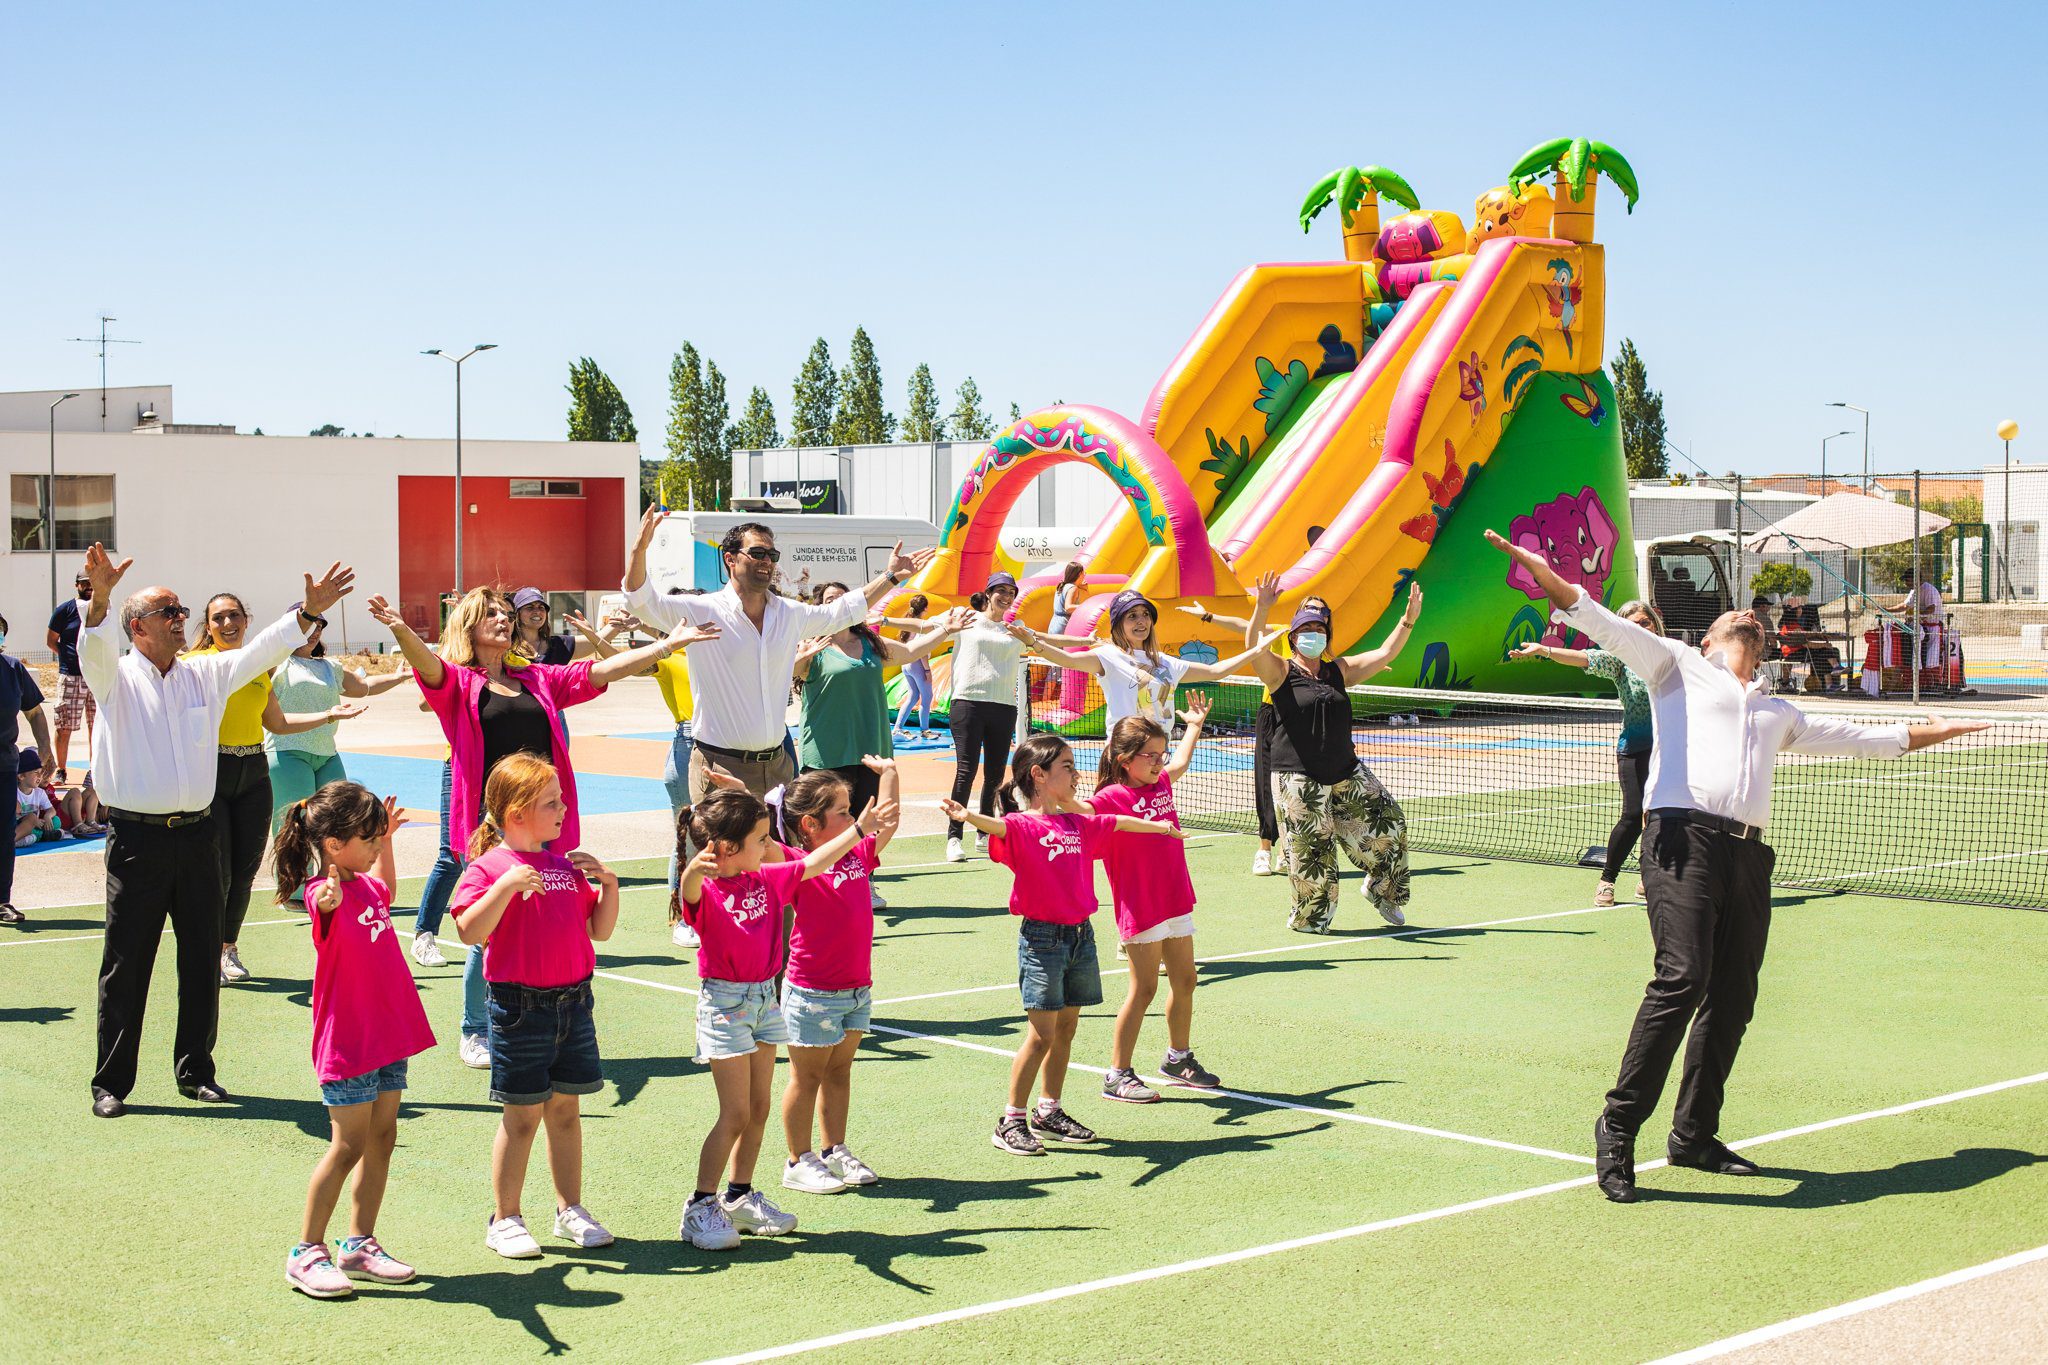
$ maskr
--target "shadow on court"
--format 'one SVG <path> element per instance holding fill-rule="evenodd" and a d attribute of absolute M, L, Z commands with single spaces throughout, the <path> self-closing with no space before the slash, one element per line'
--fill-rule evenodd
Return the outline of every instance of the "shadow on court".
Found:
<path fill-rule="evenodd" d="M 877 1278 L 921 1294 L 932 1293 L 931 1286 L 911 1279 L 895 1268 L 898 1260 L 907 1257 L 924 1260 L 980 1255 L 990 1249 L 981 1239 L 1004 1234 L 1019 1234 L 1036 1239 L 1045 1234 L 1092 1232 L 1101 1230 L 1087 1225 L 1045 1225 L 1037 1226 L 997 1226 L 924 1230 L 908 1233 L 890 1233 L 861 1229 L 768 1238 L 749 1238 L 739 1253 L 701 1253 L 681 1243 L 669 1244 L 668 1255 L 696 1259 L 681 1268 L 686 1275 L 714 1274 L 745 1263 L 786 1260 L 798 1256 L 843 1255 Z"/>
<path fill-rule="evenodd" d="M 553 1253 L 533 1271 L 518 1275 L 501 1269 L 465 1275 L 421 1275 L 416 1285 L 371 1291 L 364 1297 L 403 1296 L 436 1302 L 481 1307 L 497 1318 L 521 1327 L 553 1356 L 567 1353 L 572 1346 L 557 1336 L 544 1315 L 544 1309 L 578 1310 L 617 1305 L 625 1296 L 617 1290 L 576 1285 L 571 1280 L 632 1272 L 588 1260 L 572 1252 L 558 1257 Z M 637 1273 L 661 1273 L 661 1267 Z"/>
<path fill-rule="evenodd" d="M 1269 1133 L 1242 1132 L 1225 1137 L 1209 1136 L 1193 1139 L 1107 1139 L 1095 1144 L 1086 1144 L 1075 1149 L 1111 1160 L 1134 1160 L 1146 1163 L 1148 1167 L 1129 1182 L 1133 1188 L 1146 1185 L 1198 1159 L 1247 1155 L 1271 1150 L 1282 1141 L 1328 1131 L 1335 1125 L 1327 1120 L 1297 1128 Z M 1242 1115 L 1228 1111 L 1217 1118 L 1218 1126 L 1236 1123 Z M 1274 1111 L 1240 1101 L 1234 1101 L 1245 1113 Z"/>
<path fill-rule="evenodd" d="M 1829 1172 L 1763 1165 L 1760 1175 L 1743 1181 L 1796 1181 L 1792 1188 L 1773 1192 L 1742 1189 L 1689 1190 L 1643 1189 L 1645 1199 L 1758 1208 L 1805 1210 L 1859 1204 L 1900 1195 L 1957 1193 L 1991 1181 L 2012 1172 L 2048 1160 L 2048 1156 L 2007 1148 L 1971 1148 L 1960 1149 L 1948 1156 L 1907 1161 L 1893 1166 L 1859 1171 Z"/>
<path fill-rule="evenodd" d="M 33 938 L 42 934 L 58 932 L 101 931 L 105 928 L 105 918 L 75 919 L 48 919 L 35 917 L 35 912 L 29 911 L 30 918 L 20 925 L 11 926 L 13 933 L 25 938 Z"/>
<path fill-rule="evenodd" d="M 1454 955 L 1414 953 L 1398 955 L 1381 955 L 1336 959 L 1276 958 L 1254 959 L 1236 959 L 1199 963 L 1198 980 L 1201 987 L 1224 984 L 1235 980 L 1280 975 L 1334 971 L 1371 964 L 1394 963 L 1446 962 L 1458 960 Z"/>
<path fill-rule="evenodd" d="M 852 1192 L 862 1199 L 926 1201 L 925 1214 L 951 1214 L 969 1204 L 1033 1200 L 1056 1197 L 1058 1186 L 1102 1180 L 1100 1171 L 1081 1171 L 1068 1174 L 1052 1174 L 1005 1180 L 968 1180 L 933 1177 L 893 1177 L 871 1187 L 858 1187 Z"/>
<path fill-rule="evenodd" d="M 40 1025 L 68 1022 L 75 1013 L 75 1006 L 23 1006 L 19 1007 L 0 1007 L 0 1023 L 26 1023 Z"/>
<path fill-rule="evenodd" d="M 293 1125 L 308 1136 L 326 1143 L 332 1135 L 328 1110 L 316 1093 L 304 1100 L 232 1093 L 230 1102 L 223 1104 L 186 1103 L 178 1106 L 128 1103 L 129 1116 L 268 1121 Z M 495 1116 L 502 1112 L 502 1105 L 490 1103 L 417 1102 L 409 1098 L 401 1101 L 400 1120 L 415 1118 L 429 1111 L 486 1113 Z M 401 1150 L 408 1144 L 401 1126 L 399 1145 Z"/>

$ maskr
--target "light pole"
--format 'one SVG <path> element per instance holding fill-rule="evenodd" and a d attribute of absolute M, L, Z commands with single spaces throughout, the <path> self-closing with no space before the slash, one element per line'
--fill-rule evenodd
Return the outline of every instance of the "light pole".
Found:
<path fill-rule="evenodd" d="M 2009 552 L 2010 518 L 2010 443 L 2018 434 L 2018 422 L 2008 419 L 1999 423 L 1994 431 L 2004 444 L 2004 470 L 2001 514 L 2000 563 L 2006 600 L 2012 600 L 2014 595 L 2010 578 Z"/>
<path fill-rule="evenodd" d="M 49 553 L 51 600 L 53 614 L 58 604 L 57 550 L 55 528 L 55 479 L 56 475 L 55 444 L 55 410 L 61 403 L 80 395 L 74 392 L 63 394 L 49 405 L 49 468 L 45 499 L 44 530 Z"/>
<path fill-rule="evenodd" d="M 1870 410 L 1843 402 L 1832 402 L 1827 405 L 1860 413 L 1863 419 L 1863 476 L 1864 492 L 1868 495 L 1870 491 L 1869 450 L 1869 430 Z M 1867 550 L 1859 551 L 1859 579 L 1857 585 L 1859 592 L 1867 592 Z"/>
<path fill-rule="evenodd" d="M 463 362 L 481 352 L 496 348 L 496 343 L 479 343 L 460 356 L 449 356 L 440 348 L 425 349 L 422 354 L 441 357 L 455 365 L 455 454 L 454 485 L 455 507 L 454 562 L 454 592 L 458 599 L 462 592 L 463 572 L 463 525 L 466 511 L 462 492 L 462 430 L 461 367 Z"/>
<path fill-rule="evenodd" d="M 1826 450 L 1829 442 L 1842 436 L 1853 434 L 1852 429 L 1846 429 L 1823 438 L 1821 445 L 1820 470 L 1821 496 L 1826 497 L 1828 493 L 1826 471 Z"/>

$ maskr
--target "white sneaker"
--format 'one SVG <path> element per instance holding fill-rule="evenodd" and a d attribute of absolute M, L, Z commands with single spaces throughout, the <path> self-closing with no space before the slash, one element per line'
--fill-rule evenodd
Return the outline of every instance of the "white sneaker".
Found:
<path fill-rule="evenodd" d="M 967 860 L 962 839 L 955 837 L 947 840 L 945 855 L 945 860 L 949 863 L 961 863 Z"/>
<path fill-rule="evenodd" d="M 740 1244 L 740 1235 L 724 1210 L 718 1197 L 696 1200 L 687 1206 L 680 1226 L 679 1237 L 703 1251 L 731 1250 Z"/>
<path fill-rule="evenodd" d="M 794 1231 L 798 1224 L 798 1218 L 775 1207 L 758 1188 L 737 1199 L 729 1201 L 720 1196 L 720 1202 L 731 1225 L 741 1233 L 763 1236 L 778 1236 Z"/>
<path fill-rule="evenodd" d="M 435 933 L 426 929 L 415 932 L 411 948 L 411 955 L 416 963 L 424 967 L 437 967 L 446 965 L 446 959 L 439 948 Z"/>
<path fill-rule="evenodd" d="M 463 1064 L 473 1069 L 490 1070 L 491 1060 L 488 1043 L 484 1034 L 463 1034 L 458 1049 L 458 1055 Z"/>
<path fill-rule="evenodd" d="M 793 1162 L 786 1162 L 782 1175 L 782 1183 L 785 1188 L 816 1194 L 836 1193 L 846 1189 L 846 1182 L 827 1167 L 815 1152 L 806 1152 Z"/>
<path fill-rule="evenodd" d="M 1380 917 L 1387 924 L 1398 927 L 1406 924 L 1405 914 L 1400 908 L 1376 904 L 1375 907 Z M 1371 899 L 1368 883 L 1361 881 L 1361 893 L 1369 900 Z"/>
<path fill-rule="evenodd" d="M 223 948 L 221 959 L 221 975 L 223 982 L 240 983 L 250 979 L 250 974 L 239 957 L 238 948 L 232 944 Z"/>
<path fill-rule="evenodd" d="M 675 946 L 694 948 L 700 946 L 700 938 L 696 931 L 684 921 L 678 921 L 672 930 L 671 937 L 672 942 Z"/>
<path fill-rule="evenodd" d="M 588 1248 L 610 1245 L 614 1240 L 613 1235 L 593 1218 L 584 1207 L 579 1204 L 557 1209 L 553 1230 L 555 1236 L 566 1240 L 577 1246 Z"/>
<path fill-rule="evenodd" d="M 880 911 L 888 908 L 888 901 L 878 892 L 871 890 L 871 905 L 873 910 Z"/>
<path fill-rule="evenodd" d="M 1270 849 L 1262 848 L 1255 851 L 1251 867 L 1251 874 L 1255 876 L 1270 876 L 1273 872 L 1272 858 Z"/>
<path fill-rule="evenodd" d="M 862 1186 L 877 1184 L 880 1178 L 874 1171 L 843 1146 L 826 1151 L 823 1161 L 828 1170 L 850 1186 Z"/>
<path fill-rule="evenodd" d="M 486 1240 L 487 1248 L 506 1258 L 515 1259 L 533 1258 L 541 1255 L 541 1248 L 528 1230 L 521 1215 L 511 1215 L 489 1223 Z"/>

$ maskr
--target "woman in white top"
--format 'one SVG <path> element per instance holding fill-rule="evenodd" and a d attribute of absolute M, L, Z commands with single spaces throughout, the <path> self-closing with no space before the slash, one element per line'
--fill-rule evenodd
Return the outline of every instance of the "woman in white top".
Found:
<path fill-rule="evenodd" d="M 1048 637 L 1019 624 L 1011 628 L 1042 659 L 1099 677 L 1106 704 L 1105 728 L 1133 715 L 1154 720 L 1171 732 L 1175 717 L 1174 689 L 1181 684 L 1212 682 L 1240 670 L 1264 650 L 1265 640 L 1240 655 L 1213 663 L 1194 662 L 1159 651 L 1156 636 L 1157 609 L 1143 594 L 1127 588 L 1117 594 L 1110 607 L 1110 641 L 1078 652 L 1062 648 Z"/>
<path fill-rule="evenodd" d="M 997 789 L 1004 775 L 1017 725 L 1017 695 L 1024 645 L 1007 630 L 1005 620 L 1019 595 L 1015 577 L 1000 571 L 989 576 L 983 591 L 972 599 L 977 611 L 970 624 L 954 638 L 948 722 L 956 753 L 956 769 L 950 796 L 956 802 L 965 803 L 978 766 L 982 771 L 979 810 L 993 816 Z M 946 860 L 957 863 L 966 859 L 961 822 L 949 821 Z"/>

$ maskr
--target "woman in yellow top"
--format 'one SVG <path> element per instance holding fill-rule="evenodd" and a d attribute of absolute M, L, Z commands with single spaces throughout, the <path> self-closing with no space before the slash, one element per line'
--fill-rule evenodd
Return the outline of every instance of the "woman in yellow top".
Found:
<path fill-rule="evenodd" d="M 272 810 L 272 791 L 263 741 L 265 731 L 282 736 L 299 733 L 362 714 L 362 704 L 343 702 L 323 712 L 287 715 L 273 696 L 271 676 L 265 672 L 230 696 L 222 717 L 218 737 L 217 786 L 211 812 L 217 824 L 225 898 L 222 926 L 221 983 L 245 982 L 251 976 L 239 958 L 237 939 L 250 903 L 252 884 L 268 844 Z M 248 624 L 247 608 L 235 594 L 223 592 L 208 601 L 191 654 L 226 652 L 242 647 Z"/>

